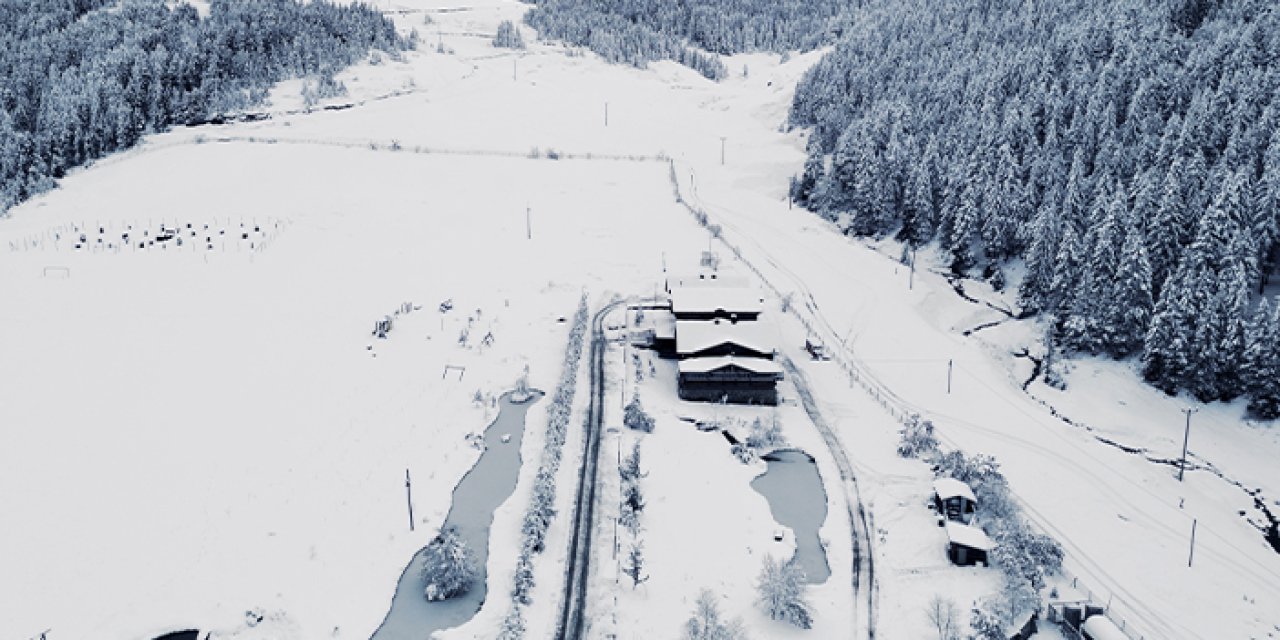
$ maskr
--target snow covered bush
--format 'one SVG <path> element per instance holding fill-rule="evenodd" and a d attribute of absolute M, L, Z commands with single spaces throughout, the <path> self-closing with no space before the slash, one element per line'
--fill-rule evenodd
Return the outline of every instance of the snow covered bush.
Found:
<path fill-rule="evenodd" d="M 745 440 L 745 444 L 758 452 L 777 448 L 786 444 L 786 441 L 782 434 L 781 425 L 775 412 L 767 421 L 758 417 L 751 423 L 748 434 Z"/>
<path fill-rule="evenodd" d="M 447 527 L 426 547 L 422 572 L 425 583 L 424 595 L 428 601 L 444 600 L 468 592 L 475 578 L 476 569 L 473 555 L 466 543 L 457 532 L 456 527 Z"/>
<path fill-rule="evenodd" d="M 931 421 L 922 418 L 917 414 L 911 414 L 900 430 L 900 440 L 897 450 L 898 455 L 905 458 L 917 458 L 928 457 L 937 453 L 938 449 L 938 442 L 934 432 L 934 426 Z"/>
<path fill-rule="evenodd" d="M 703 589 L 700 594 L 695 605 L 694 614 L 686 621 L 683 640 L 746 640 L 746 636 L 741 619 L 736 619 L 727 622 L 722 621 L 719 607 L 714 596 L 710 590 Z"/>
<path fill-rule="evenodd" d="M 803 629 L 812 628 L 812 618 L 809 605 L 805 599 L 804 571 L 792 561 L 783 563 L 766 554 L 758 582 L 758 601 L 764 611 L 771 619 L 784 621 Z"/>
<path fill-rule="evenodd" d="M 509 20 L 505 20 L 499 24 L 493 42 L 493 47 L 515 49 L 525 49 L 526 47 L 524 40 L 513 22 Z"/>
<path fill-rule="evenodd" d="M 624 413 L 624 424 L 631 429 L 647 433 L 653 433 L 655 422 L 653 418 L 645 412 L 640 402 L 639 396 L 633 396 L 632 401 L 625 406 Z"/>
<path fill-rule="evenodd" d="M 971 610 L 970 625 L 973 633 L 972 640 L 1007 640 L 1008 637 L 1005 630 L 1012 617 L 1003 603 L 998 600 L 989 598 L 982 601 Z"/>
<path fill-rule="evenodd" d="M 1010 580 L 1024 582 L 1037 592 L 1045 586 L 1047 577 L 1056 573 L 1061 569 L 1064 553 L 1060 545 L 1049 536 L 1032 532 L 1026 525 L 1016 519 L 1006 519 L 997 523 L 988 534 L 998 545 L 990 552 L 992 561 L 997 564 Z"/>
<path fill-rule="evenodd" d="M 634 590 L 639 584 L 648 580 L 648 576 L 644 571 L 644 560 L 642 543 L 636 542 L 631 546 L 626 565 L 623 570 L 626 575 L 632 579 Z"/>
<path fill-rule="evenodd" d="M 522 640 L 525 636 L 526 628 L 522 613 L 518 607 L 514 607 L 504 618 L 500 627 L 497 640 Z"/>

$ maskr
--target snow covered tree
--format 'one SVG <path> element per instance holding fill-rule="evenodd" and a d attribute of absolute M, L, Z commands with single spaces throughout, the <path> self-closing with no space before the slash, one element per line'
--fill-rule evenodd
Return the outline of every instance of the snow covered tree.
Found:
<path fill-rule="evenodd" d="M 785 439 L 782 434 L 781 425 L 775 412 L 767 421 L 758 417 L 751 423 L 748 434 L 745 440 L 745 444 L 752 449 L 759 451 L 776 448 L 785 444 Z"/>
<path fill-rule="evenodd" d="M 1250 396 L 1248 407 L 1250 413 L 1262 419 L 1280 418 L 1280 298 L 1271 306 L 1264 298 L 1251 318 L 1247 331 L 1247 346 L 1244 357 L 1244 385 Z"/>
<path fill-rule="evenodd" d="M 523 640 L 526 633 L 526 625 L 520 607 L 516 606 L 504 617 L 496 640 Z"/>
<path fill-rule="evenodd" d="M 812 618 L 809 605 L 806 600 L 806 588 L 804 571 L 792 561 L 781 563 L 766 554 L 757 585 L 759 602 L 764 611 L 771 619 L 784 621 L 803 629 L 812 628 Z"/>
<path fill-rule="evenodd" d="M 1007 640 L 1006 627 L 1010 621 L 1011 616 L 1004 603 L 994 598 L 986 598 L 971 610 L 970 625 L 973 632 L 972 640 Z"/>
<path fill-rule="evenodd" d="M 934 426 L 931 421 L 922 418 L 917 414 L 912 414 L 900 430 L 900 440 L 897 450 L 898 456 L 906 458 L 924 457 L 936 454 L 938 450 L 938 441 L 934 431 Z"/>
<path fill-rule="evenodd" d="M 926 615 L 931 627 L 936 631 L 938 640 L 959 640 L 960 634 L 960 627 L 957 606 L 953 600 L 935 594 L 928 603 L 926 610 Z"/>
<path fill-rule="evenodd" d="M 703 589 L 696 602 L 694 613 L 685 623 L 683 640 L 745 640 L 746 636 L 741 620 L 724 621 L 715 597 L 710 590 Z"/>
<path fill-rule="evenodd" d="M 428 601 L 444 600 L 468 592 L 476 576 L 476 569 L 473 555 L 468 546 L 453 526 L 446 528 L 428 544 L 424 552 L 422 574 L 425 584 L 424 595 Z"/>
<path fill-rule="evenodd" d="M 1141 229 L 1134 224 L 1127 231 L 1119 256 L 1119 266 L 1114 275 L 1112 288 L 1106 299 L 1103 324 L 1108 333 L 1103 345 L 1111 354 L 1118 357 L 1128 356 L 1141 348 L 1150 324 L 1154 306 L 1152 288 L 1152 271 Z"/>
<path fill-rule="evenodd" d="M 645 412 L 641 403 L 638 395 L 635 395 L 631 401 L 625 406 L 623 419 L 624 423 L 628 428 L 646 433 L 650 433 L 654 430 L 655 422 L 653 418 Z"/>
<path fill-rule="evenodd" d="M 509 20 L 504 20 L 499 25 L 492 42 L 494 47 L 514 49 L 525 49 L 526 45 L 519 31 L 513 22 Z"/>
<path fill-rule="evenodd" d="M 647 581 L 649 577 L 644 570 L 644 566 L 645 562 L 643 552 L 642 543 L 636 542 L 631 545 L 626 564 L 623 569 L 625 574 L 633 580 L 633 589 L 637 587 L 641 583 Z"/>

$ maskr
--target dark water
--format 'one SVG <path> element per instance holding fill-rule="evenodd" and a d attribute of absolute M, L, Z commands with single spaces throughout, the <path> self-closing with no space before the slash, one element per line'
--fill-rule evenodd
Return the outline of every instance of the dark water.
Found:
<path fill-rule="evenodd" d="M 487 561 L 490 529 L 494 512 L 515 490 L 521 465 L 520 454 L 527 409 L 542 396 L 542 392 L 534 392 L 534 397 L 523 403 L 512 402 L 510 393 L 501 396 L 499 415 L 484 433 L 486 449 L 476 464 L 454 489 L 452 503 L 444 526 L 454 525 L 473 553 L 478 571 L 476 582 L 466 594 L 443 601 L 428 602 L 423 595 L 425 585 L 421 577 L 423 549 L 417 552 L 400 578 L 387 616 L 372 636 L 372 640 L 422 640 L 437 630 L 456 627 L 468 621 L 477 613 L 487 594 Z M 502 436 L 510 434 L 510 440 L 502 443 Z"/>
<path fill-rule="evenodd" d="M 198 640 L 199 634 L 199 630 L 186 630 L 184 631 L 171 632 L 153 639 L 155 640 Z"/>
<path fill-rule="evenodd" d="M 830 569 L 818 533 L 827 516 L 827 497 L 814 460 L 804 452 L 793 449 L 783 449 L 762 456 L 768 466 L 767 471 L 753 480 L 750 486 L 768 500 L 774 521 L 793 530 L 797 546 L 794 559 L 805 572 L 808 584 L 824 583 L 830 575 Z"/>

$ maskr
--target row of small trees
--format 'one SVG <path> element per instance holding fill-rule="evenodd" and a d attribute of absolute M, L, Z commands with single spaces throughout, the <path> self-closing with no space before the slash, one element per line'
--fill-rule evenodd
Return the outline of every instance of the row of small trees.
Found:
<path fill-rule="evenodd" d="M 502 624 L 499 636 L 500 640 L 517 640 L 524 637 L 525 629 L 522 607 L 532 603 L 531 593 L 535 584 L 533 572 L 533 556 L 544 551 L 547 530 L 555 515 L 555 477 L 560 466 L 576 389 L 576 379 L 588 325 L 588 302 L 584 294 L 573 318 L 563 364 L 562 374 L 548 407 L 548 418 L 541 462 L 535 478 L 531 502 L 522 521 L 522 544 L 516 567 L 511 595 L 512 607 Z"/>
<path fill-rule="evenodd" d="M 1039 607 L 1040 593 L 1046 585 L 1047 578 L 1061 570 L 1064 552 L 1052 537 L 1032 531 L 1012 495 L 997 462 L 993 457 L 980 454 L 971 456 L 956 450 L 945 452 L 940 449 L 932 422 L 912 415 L 900 431 L 899 456 L 918 459 L 931 463 L 938 477 L 951 477 L 968 484 L 974 492 L 983 514 L 977 523 L 997 545 L 990 553 L 990 559 L 1001 571 L 1004 579 L 1001 593 L 983 600 L 971 613 L 970 623 L 976 640 L 1005 640 L 1005 628 L 1019 614 Z M 929 606 L 931 619 L 938 616 L 945 618 L 946 602 L 936 601 Z M 946 620 L 936 621 L 941 635 Z"/>

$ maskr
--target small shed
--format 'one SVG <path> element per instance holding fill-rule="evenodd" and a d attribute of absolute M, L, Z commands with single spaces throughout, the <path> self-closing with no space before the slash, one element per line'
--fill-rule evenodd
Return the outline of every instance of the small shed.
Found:
<path fill-rule="evenodd" d="M 738 321 L 742 320 L 749 321 L 756 320 L 763 310 L 763 299 L 758 292 L 744 287 L 700 286 L 673 288 L 671 295 L 672 311 L 678 320 L 706 320 L 721 319 Z"/>
<path fill-rule="evenodd" d="M 948 557 L 955 565 L 964 566 L 979 564 L 988 565 L 988 552 L 996 546 L 995 542 L 990 539 L 981 529 L 957 522 L 947 522 L 945 527 L 948 538 Z"/>
<path fill-rule="evenodd" d="M 1093 615 L 1086 619 L 1079 629 L 1084 640 L 1130 640 L 1126 634 L 1104 615 Z"/>
<path fill-rule="evenodd" d="M 767 359 L 772 360 L 774 353 L 774 341 L 765 324 L 754 322 L 702 321 L 684 321 L 676 320 L 675 325 L 675 344 L 677 356 L 682 359 L 718 356 L 732 356 Z"/>
<path fill-rule="evenodd" d="M 777 382 L 782 379 L 782 370 L 778 364 L 768 359 L 723 356 L 681 360 L 678 365 L 678 394 L 681 399 L 699 401 L 773 405 L 777 404 Z"/>
<path fill-rule="evenodd" d="M 1008 640 L 1029 640 L 1037 633 L 1038 629 L 1037 623 L 1039 612 L 1033 609 L 1030 609 L 1019 615 L 1014 618 L 1012 623 L 1006 629 L 1006 633 Z"/>
<path fill-rule="evenodd" d="M 947 477 L 934 480 L 934 504 L 938 513 L 944 516 L 949 520 L 968 524 L 972 522 L 975 514 L 977 502 L 975 495 L 967 484 L 959 480 Z"/>

